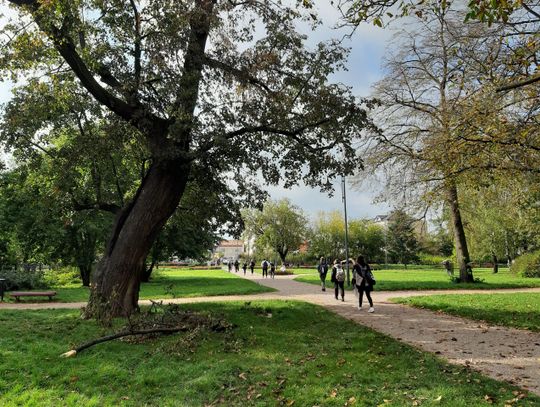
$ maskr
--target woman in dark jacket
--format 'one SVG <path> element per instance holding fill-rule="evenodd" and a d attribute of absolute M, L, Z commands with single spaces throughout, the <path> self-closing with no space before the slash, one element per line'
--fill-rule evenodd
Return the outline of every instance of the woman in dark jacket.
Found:
<path fill-rule="evenodd" d="M 370 307 L 368 311 L 370 313 L 374 312 L 373 302 L 370 294 L 373 289 L 373 284 L 374 282 L 373 275 L 369 266 L 365 260 L 363 256 L 358 256 L 356 263 L 353 267 L 354 273 L 354 283 L 358 292 L 359 302 L 358 309 L 362 309 L 362 304 L 364 292 L 366 293 L 366 296 L 369 302 Z"/>

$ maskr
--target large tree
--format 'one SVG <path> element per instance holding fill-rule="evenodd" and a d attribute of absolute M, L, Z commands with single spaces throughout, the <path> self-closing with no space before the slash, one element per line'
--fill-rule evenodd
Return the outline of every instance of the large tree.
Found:
<path fill-rule="evenodd" d="M 319 44 L 312 50 L 306 49 L 304 36 L 295 30 L 297 20 L 312 21 L 311 10 L 304 14 L 301 8 L 285 6 L 281 2 L 197 0 L 178 2 L 158 0 L 142 1 L 69 1 L 7 0 L 19 10 L 19 17 L 5 27 L 0 68 L 16 77 L 38 72 L 42 81 L 75 81 L 77 88 L 95 101 L 101 112 L 106 111 L 130 126 L 145 143 L 150 156 L 143 180 L 131 199 L 123 205 L 116 218 L 105 253 L 94 275 L 87 316 L 128 315 L 137 308 L 139 286 L 147 255 L 161 229 L 178 205 L 191 178 L 212 179 L 218 184 L 234 185 L 239 194 L 260 191 L 252 183 L 259 172 L 268 183 L 277 183 L 283 176 L 287 187 L 302 179 L 307 185 L 330 189 L 330 179 L 338 174 L 348 173 L 357 165 L 351 146 L 352 140 L 366 124 L 366 115 L 348 89 L 328 82 L 328 77 L 343 66 L 346 51 L 335 41 Z M 68 75 L 57 76 L 68 68 Z"/>
<path fill-rule="evenodd" d="M 468 266 L 470 259 L 460 206 L 459 187 L 462 177 L 474 170 L 480 171 L 492 168 L 492 163 L 479 160 L 480 145 L 474 146 L 463 141 L 464 134 L 476 132 L 476 127 L 461 126 L 465 101 L 479 93 L 487 74 L 479 75 L 479 71 L 489 67 L 482 65 L 479 70 L 475 63 L 476 59 L 494 59 L 500 52 L 502 39 L 495 28 L 488 30 L 480 24 L 463 24 L 464 14 L 441 2 L 425 8 L 416 25 L 400 32 L 396 38 L 401 47 L 388 55 L 385 65 L 387 69 L 386 77 L 376 84 L 374 94 L 380 101 L 381 105 L 375 119 L 381 130 L 366 140 L 362 153 L 368 166 L 384 177 L 386 185 L 383 197 L 419 211 L 434 204 L 443 203 L 449 211 L 461 281 L 473 282 L 472 270 Z"/>
<path fill-rule="evenodd" d="M 307 220 L 301 209 L 294 205 L 287 198 L 277 201 L 268 200 L 264 205 L 262 210 L 253 209 L 244 211 L 243 216 L 247 234 L 256 238 L 256 244 L 257 250 L 264 251 L 265 248 L 269 248 L 279 255 L 281 262 L 285 264 L 287 255 L 292 251 L 297 250 L 306 239 L 307 229 Z"/>

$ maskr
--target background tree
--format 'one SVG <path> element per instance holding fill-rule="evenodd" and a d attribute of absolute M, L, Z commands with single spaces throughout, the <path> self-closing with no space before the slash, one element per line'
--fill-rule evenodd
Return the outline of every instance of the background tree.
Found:
<path fill-rule="evenodd" d="M 348 174 L 358 164 L 350 144 L 367 122 L 366 115 L 348 89 L 328 83 L 328 77 L 343 67 L 346 50 L 333 40 L 307 51 L 304 37 L 295 30 L 297 20 L 313 21 L 309 12 L 275 2 L 237 2 L 210 0 L 164 3 L 160 0 L 122 2 L 10 0 L 20 15 L 5 27 L 0 67 L 15 80 L 32 72 L 43 74 L 38 81 L 44 83 L 58 82 L 60 86 L 74 85 L 85 98 L 94 100 L 99 109 L 132 128 L 126 135 L 131 140 L 138 138 L 145 143 L 149 154 L 143 180 L 118 213 L 103 257 L 96 271 L 87 316 L 126 315 L 137 309 L 138 291 L 146 258 L 161 229 L 178 205 L 191 178 L 212 179 L 215 184 L 231 185 L 229 178 L 233 179 L 236 195 L 262 193 L 252 182 L 260 170 L 267 183 L 276 183 L 282 178 L 287 188 L 302 179 L 307 185 L 331 189 L 330 179 L 339 174 Z M 32 139 L 51 125 L 45 120 L 40 128 L 25 137 Z M 69 67 L 69 72 L 59 75 L 59 66 Z"/>
<path fill-rule="evenodd" d="M 389 217 L 388 229 L 387 246 L 388 253 L 393 262 L 400 263 L 406 265 L 418 260 L 418 242 L 415 233 L 415 219 L 402 210 L 394 210 Z"/>
<path fill-rule="evenodd" d="M 488 170 L 493 167 L 479 159 L 478 152 L 481 148 L 463 142 L 462 136 L 477 129 L 460 126 L 464 100 L 471 98 L 480 91 L 485 76 L 479 76 L 471 56 L 474 52 L 477 59 L 493 59 L 501 49 L 502 38 L 496 28 L 490 29 L 478 24 L 463 24 L 464 15 L 443 1 L 422 9 L 416 25 L 399 33 L 396 39 L 401 45 L 397 51 L 389 54 L 386 62 L 387 76 L 375 86 L 374 96 L 380 100 L 381 106 L 374 117 L 381 131 L 374 134 L 365 141 L 361 154 L 366 160 L 368 168 L 382 176 L 385 182 L 385 190 L 381 198 L 405 205 L 410 211 L 425 212 L 427 207 L 444 203 L 449 212 L 461 282 L 475 281 L 469 267 L 470 258 L 460 206 L 459 185 L 469 172 Z"/>
<path fill-rule="evenodd" d="M 334 259 L 343 259 L 345 256 L 345 231 L 343 214 L 336 210 L 328 212 L 319 212 L 313 223 L 312 229 L 310 233 L 310 241 L 309 252 L 316 258 L 325 257 L 331 261 Z"/>
<path fill-rule="evenodd" d="M 279 201 L 268 200 L 264 205 L 262 210 L 253 209 L 244 211 L 244 221 L 247 231 L 252 235 L 256 237 L 256 243 L 257 251 L 263 252 L 265 247 L 270 248 L 278 254 L 282 263 L 286 262 L 287 254 L 292 251 L 297 250 L 306 239 L 307 229 L 307 220 L 301 209 L 294 205 L 287 199 L 283 199 Z"/>
<path fill-rule="evenodd" d="M 354 219 L 349 222 L 349 251 L 353 257 L 360 255 L 364 255 L 369 262 L 379 262 L 384 261 L 385 231 L 383 227 L 365 219 Z"/>

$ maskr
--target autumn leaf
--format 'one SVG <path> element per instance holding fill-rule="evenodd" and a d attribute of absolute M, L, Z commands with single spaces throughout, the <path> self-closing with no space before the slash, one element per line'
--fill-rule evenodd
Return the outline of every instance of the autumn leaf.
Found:
<path fill-rule="evenodd" d="M 350 406 L 356 404 L 356 398 L 354 397 L 350 397 L 346 403 L 345 402 L 345 406 Z"/>

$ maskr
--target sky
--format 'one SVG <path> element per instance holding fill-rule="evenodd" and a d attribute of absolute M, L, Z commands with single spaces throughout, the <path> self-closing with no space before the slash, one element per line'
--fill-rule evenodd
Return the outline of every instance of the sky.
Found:
<path fill-rule="evenodd" d="M 364 24 L 359 27 L 351 38 L 345 41 L 345 45 L 350 47 L 351 51 L 348 62 L 348 71 L 339 73 L 334 79 L 352 88 L 356 96 L 368 96 L 372 85 L 382 78 L 381 62 L 386 49 L 389 45 L 392 32 L 369 24 Z M 341 195 L 341 180 L 335 180 L 335 191 L 333 198 L 312 188 L 301 185 L 288 190 L 280 187 L 271 186 L 267 189 L 272 199 L 289 198 L 294 204 L 303 209 L 309 217 L 314 218 L 320 211 L 343 210 L 343 205 Z M 347 183 L 347 209 L 349 218 L 372 218 L 378 215 L 388 213 L 390 206 L 383 204 L 374 204 L 373 199 L 376 193 L 363 187 L 360 191 Z M 323 19 L 323 27 L 316 34 L 310 33 L 308 43 L 314 44 L 322 40 L 333 38 L 341 38 L 346 31 L 333 29 L 337 21 L 338 15 L 337 11 L 330 6 L 329 1 L 316 2 L 319 14 Z M 13 85 L 8 82 L 0 82 L 0 103 L 6 103 L 11 97 L 10 89 Z M 0 14 L 11 14 L 4 2 L 0 2 Z"/>

